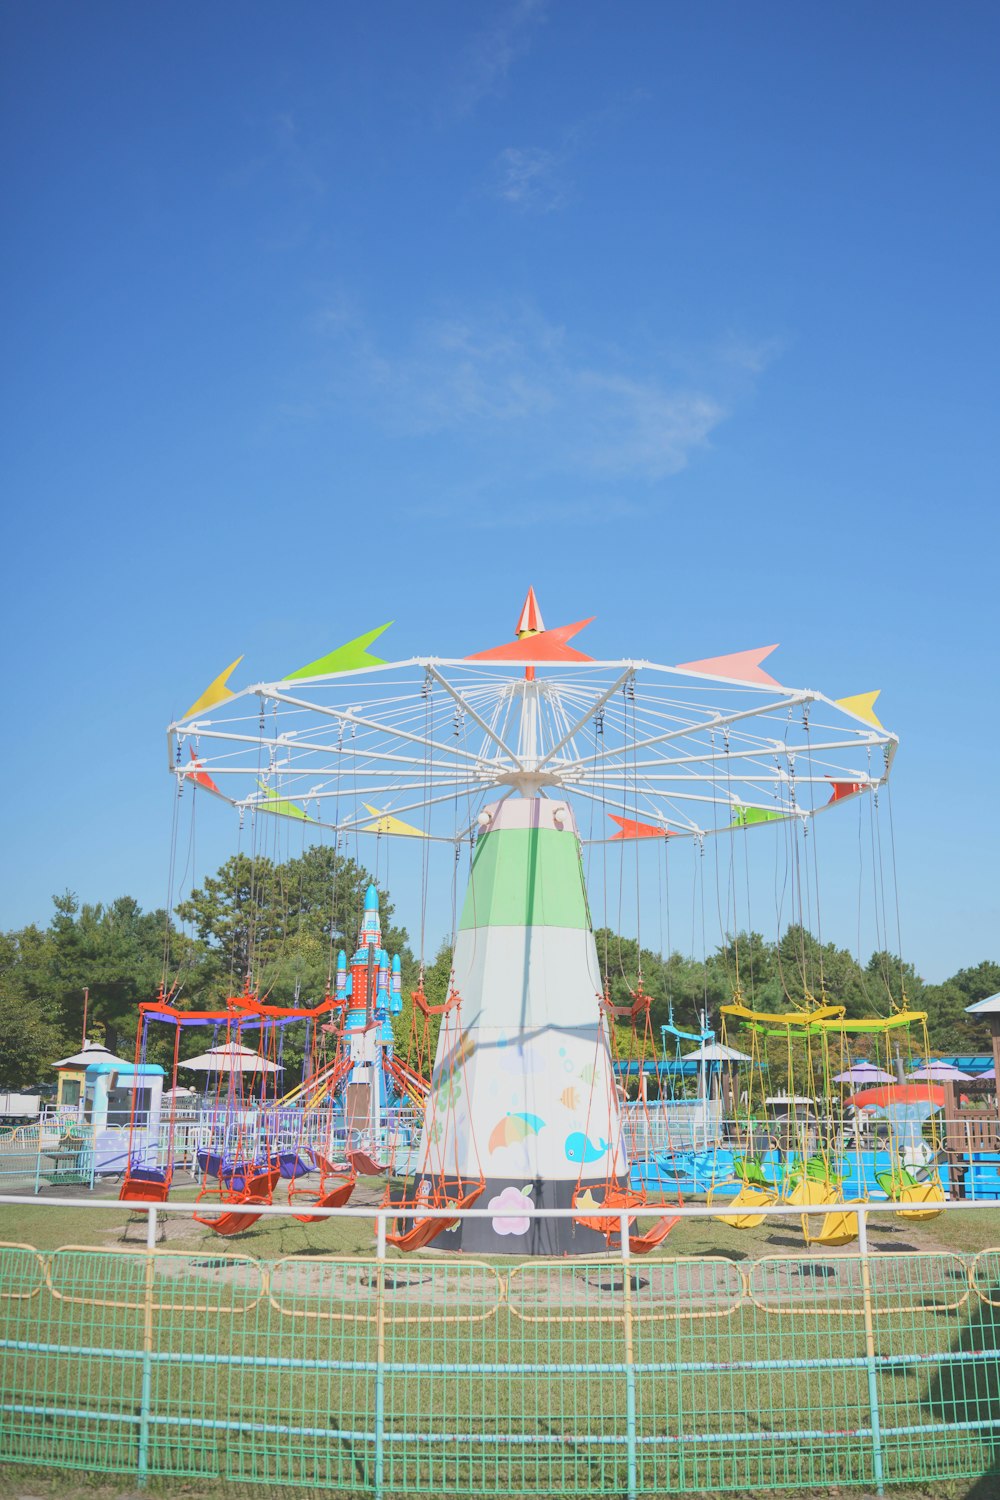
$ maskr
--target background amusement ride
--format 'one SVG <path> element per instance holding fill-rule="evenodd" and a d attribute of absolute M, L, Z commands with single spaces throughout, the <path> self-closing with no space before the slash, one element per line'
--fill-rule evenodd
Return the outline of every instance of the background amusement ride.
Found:
<path fill-rule="evenodd" d="M 898 743 L 874 715 L 875 692 L 838 700 L 781 685 L 760 665 L 774 647 L 668 666 L 635 660 L 595 661 L 570 643 L 590 620 L 548 630 L 530 590 L 512 642 L 459 659 L 382 660 L 369 652 L 385 625 L 276 681 L 230 690 L 234 661 L 167 732 L 180 808 L 211 796 L 232 804 L 254 860 L 278 826 L 343 847 L 405 845 L 420 871 L 421 948 L 432 881 L 452 888 L 453 960 L 447 995 L 435 1005 L 425 995 L 423 953 L 413 996 L 402 994 L 400 959 L 383 948 L 377 886 L 369 886 L 358 926 L 331 962 L 326 996 L 317 1004 L 276 1005 L 260 984 L 252 950 L 226 1004 L 199 1012 L 170 985 L 140 1008 L 133 1093 L 123 1200 L 161 1203 L 189 1169 L 199 1182 L 199 1219 L 221 1236 L 245 1231 L 282 1189 L 300 1218 L 347 1202 L 360 1178 L 384 1179 L 385 1203 L 402 1210 L 388 1237 L 396 1247 L 575 1255 L 616 1246 L 626 1222 L 633 1253 L 652 1251 L 674 1225 L 662 1205 L 706 1197 L 730 1226 L 752 1227 L 776 1204 L 799 1203 L 807 1242 L 848 1243 L 858 1232 L 852 1205 L 876 1198 L 899 1200 L 901 1215 L 930 1216 L 944 1196 L 934 1121 L 946 1097 L 940 1084 L 912 1076 L 912 1061 L 927 1063 L 925 1019 L 890 978 L 869 1018 L 850 1020 L 819 984 L 789 991 L 783 1008 L 762 1010 L 755 1001 L 752 958 L 733 942 L 734 980 L 718 1040 L 703 1016 L 654 1028 L 640 970 L 612 997 L 609 953 L 597 953 L 590 903 L 634 903 L 637 925 L 653 881 L 661 903 L 685 840 L 694 851 L 695 883 L 708 840 L 725 841 L 727 917 L 736 918 L 740 875 L 765 824 L 782 853 L 793 916 L 818 915 L 820 882 L 812 820 L 851 802 L 865 806 L 880 861 L 879 801 Z M 192 1134 L 177 1071 L 202 1070 L 208 1083 Z M 419 1209 L 473 1206 L 496 1209 L 496 1218 L 420 1217 Z M 172 1057 L 170 1088 L 162 1092 L 146 1053 Z M 536 1216 L 540 1206 L 574 1210 L 567 1218 Z M 191 1058 L 192 1031 L 209 1044 Z M 286 1058 L 303 1059 L 294 1083 Z"/>

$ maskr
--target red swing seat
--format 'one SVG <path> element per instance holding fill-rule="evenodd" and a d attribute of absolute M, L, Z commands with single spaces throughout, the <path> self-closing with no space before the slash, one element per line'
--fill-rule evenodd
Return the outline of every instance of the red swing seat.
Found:
<path fill-rule="evenodd" d="M 312 1204 L 312 1208 L 336 1208 L 344 1206 L 349 1200 L 356 1184 L 356 1177 L 351 1176 L 329 1191 L 320 1195 Z M 305 1213 L 297 1213 L 292 1216 L 300 1222 L 307 1224 L 323 1222 L 324 1215 Z"/>

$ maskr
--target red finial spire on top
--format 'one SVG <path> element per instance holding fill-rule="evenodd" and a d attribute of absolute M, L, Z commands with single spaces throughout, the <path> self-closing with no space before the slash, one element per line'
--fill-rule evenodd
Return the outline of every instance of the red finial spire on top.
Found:
<path fill-rule="evenodd" d="M 530 587 L 516 627 L 515 634 L 519 639 L 542 632 L 545 628 L 536 596 L 533 587 Z"/>
<path fill-rule="evenodd" d="M 593 617 L 551 629 L 545 627 L 534 589 L 530 587 L 516 627 L 516 638 L 513 642 L 469 655 L 466 660 L 525 662 L 554 662 L 591 661 L 591 657 L 567 644 Z M 535 675 L 535 665 L 525 667 L 526 678 L 531 681 Z"/>

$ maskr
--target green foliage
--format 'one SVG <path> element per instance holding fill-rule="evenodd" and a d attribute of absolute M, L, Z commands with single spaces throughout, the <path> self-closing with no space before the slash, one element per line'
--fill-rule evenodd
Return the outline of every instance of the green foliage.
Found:
<path fill-rule="evenodd" d="M 438 1016 L 430 1017 L 425 1028 L 424 1016 L 413 1003 L 412 992 L 416 989 L 420 979 L 419 966 L 410 954 L 402 960 L 402 1012 L 392 1021 L 396 1049 L 402 1057 L 429 1070 L 435 1055 L 441 1020 Z M 425 967 L 423 979 L 425 998 L 430 1006 L 444 1005 L 451 991 L 453 949 L 448 941 L 442 943 L 433 962 Z"/>
<path fill-rule="evenodd" d="M 107 906 L 80 904 L 72 892 L 54 898 L 55 911 L 47 933 L 44 956 L 45 994 L 49 1016 L 74 1043 L 81 1037 L 84 987 L 89 989 L 88 1022 L 101 1027 L 107 1044 L 113 1051 L 123 1046 L 130 1050 L 135 1036 L 135 1000 L 153 995 L 162 973 L 166 919 L 164 911 L 144 913 L 131 896 L 120 897 Z"/>
<path fill-rule="evenodd" d="M 50 924 L 0 935 L 0 1089 L 40 1081 L 57 1055 L 78 1048 L 82 1033 L 83 987 L 89 987 L 88 1031 L 128 1057 L 133 1049 L 138 1000 L 154 997 L 163 979 L 184 1008 L 214 1008 L 249 981 L 276 1003 L 315 1006 L 327 991 L 338 948 L 354 951 L 370 876 L 363 867 L 319 844 L 282 863 L 235 855 L 178 905 L 175 922 L 162 911 L 143 912 L 129 896 L 98 904 L 81 904 L 70 891 L 56 898 Z M 661 1026 L 671 1017 L 683 1030 L 698 1031 L 702 1014 L 718 1033 L 720 1007 L 738 993 L 755 1009 L 780 1011 L 810 995 L 845 1006 L 849 1017 L 884 1015 L 904 992 L 912 1008 L 928 1010 L 931 1047 L 941 1053 L 982 1053 L 989 1045 L 989 1025 L 965 1015 L 965 1007 L 1000 990 L 1000 964 L 989 961 L 962 970 L 939 985 L 926 986 L 912 968 L 890 952 L 875 953 L 863 968 L 849 952 L 794 925 L 775 943 L 754 932 L 730 935 L 704 962 L 675 952 L 663 956 L 605 928 L 595 933 L 601 967 L 614 1005 L 630 1006 L 640 979 L 651 1000 L 651 1026 L 658 1046 Z M 382 891 L 380 907 L 384 945 L 401 958 L 403 1011 L 393 1024 L 399 1051 L 411 1055 L 411 1036 L 424 1037 L 423 1020 L 414 1025 L 412 995 L 420 973 L 404 929 L 392 926 L 393 904 Z M 449 994 L 453 950 L 445 942 L 424 972 L 424 989 L 430 1005 L 442 1005 Z M 771 1081 L 776 1089 L 800 1075 L 806 1056 L 773 1057 Z M 622 1056 L 636 1057 L 642 1049 L 628 1024 L 618 1023 Z M 432 1057 L 440 1022 L 434 1019 L 424 1042 Z M 192 1047 L 200 1051 L 205 1038 L 191 1033 Z M 863 1040 L 853 1054 L 867 1055 Z"/>
<path fill-rule="evenodd" d="M 28 928 L 26 943 L 19 943 L 17 934 L 0 934 L 0 1087 L 13 1090 L 47 1080 L 53 1059 L 58 1057 L 62 1038 L 58 1027 L 46 1018 L 44 999 L 37 989 L 37 975 L 32 960 L 37 957 L 35 939 L 40 936 L 35 928 Z"/>
<path fill-rule="evenodd" d="M 940 985 L 927 986 L 924 992 L 924 1002 L 928 1010 L 931 1041 L 936 1050 L 960 1055 L 981 1053 L 990 1049 L 990 1033 L 988 1020 L 965 1015 L 965 1008 L 1000 991 L 1000 963 L 985 961 L 973 967 L 963 969 Z"/>
<path fill-rule="evenodd" d="M 354 952 L 362 918 L 364 894 L 372 878 L 365 869 L 326 846 L 315 846 L 279 865 L 259 856 L 254 862 L 246 855 L 233 856 L 177 907 L 177 918 L 193 927 L 201 945 L 190 973 L 180 976 L 182 992 L 197 995 L 198 1003 L 216 1004 L 248 984 L 279 1004 L 291 1003 L 298 995 L 306 1005 L 320 1002 L 330 983 L 337 948 Z M 393 907 L 385 892 L 379 892 L 383 942 L 390 952 L 400 952 L 404 967 L 413 967 L 405 930 L 391 925 Z"/>
<path fill-rule="evenodd" d="M 631 1004 L 641 974 L 644 991 L 650 996 L 653 1039 L 660 1044 L 659 1026 L 668 1019 L 672 1005 L 674 1022 L 684 1030 L 698 1031 L 702 1012 L 718 1035 L 720 1027 L 719 1007 L 739 992 L 751 1009 L 782 1011 L 803 1004 L 807 995 L 844 1006 L 849 1019 L 885 1015 L 905 997 L 912 1010 L 926 1010 L 931 1050 L 948 1054 L 976 1054 L 990 1050 L 988 1022 L 965 1015 L 965 1007 L 1000 990 L 1000 964 L 988 961 L 962 971 L 939 985 L 926 985 L 911 965 L 887 950 L 874 953 L 863 968 L 849 951 L 820 941 L 802 926 L 790 926 L 776 944 L 756 932 L 731 936 L 703 963 L 675 952 L 665 958 L 607 930 L 599 929 L 596 936 L 600 962 L 615 1006 Z M 773 1091 L 807 1084 L 805 1073 L 816 1058 L 802 1039 L 784 1050 L 771 1041 L 767 1047 L 769 1083 Z M 836 1072 L 874 1051 L 873 1043 L 864 1038 L 854 1038 L 849 1052 L 834 1037 L 830 1041 L 830 1072 Z M 629 1023 L 618 1021 L 616 1041 L 622 1058 L 637 1058 L 643 1050 Z M 749 1036 L 730 1039 L 743 1050 L 749 1050 Z"/>

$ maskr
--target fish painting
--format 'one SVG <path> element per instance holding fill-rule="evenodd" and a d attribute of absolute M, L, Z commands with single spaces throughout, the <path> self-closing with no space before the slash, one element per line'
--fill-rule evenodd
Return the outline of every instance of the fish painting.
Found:
<path fill-rule="evenodd" d="M 609 1144 L 603 1137 L 599 1139 L 599 1145 L 595 1146 L 585 1133 L 577 1131 L 572 1133 L 567 1137 L 564 1145 L 565 1155 L 569 1161 L 581 1164 L 595 1162 L 607 1153 L 609 1149 Z"/>
<path fill-rule="evenodd" d="M 592 1085 L 595 1080 L 597 1071 L 595 1065 L 587 1063 L 582 1069 L 578 1075 L 582 1082 L 588 1085 Z"/>
<path fill-rule="evenodd" d="M 580 1099 L 580 1094 L 577 1088 L 570 1086 L 563 1090 L 560 1096 L 560 1101 L 569 1111 L 574 1111 L 579 1107 Z"/>

